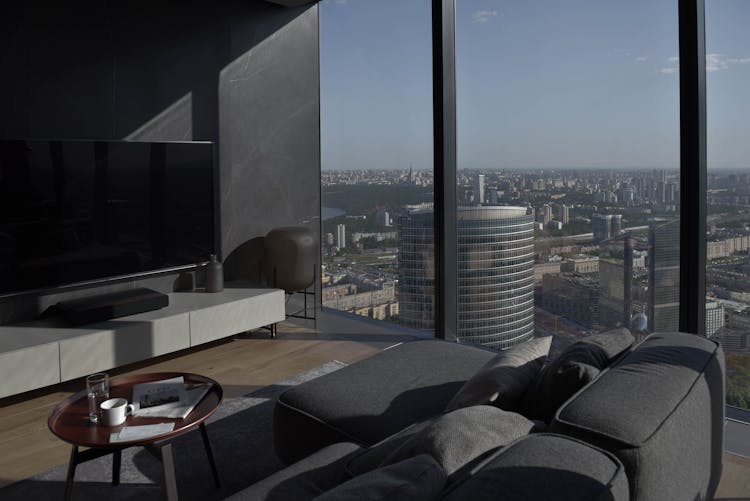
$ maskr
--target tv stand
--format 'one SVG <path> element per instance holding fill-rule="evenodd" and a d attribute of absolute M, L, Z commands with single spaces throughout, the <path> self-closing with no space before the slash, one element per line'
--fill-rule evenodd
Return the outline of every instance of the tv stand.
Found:
<path fill-rule="evenodd" d="M 285 304 L 284 291 L 280 289 L 246 288 L 227 288 L 218 293 L 180 292 L 169 294 L 169 307 L 77 327 L 70 327 L 58 317 L 16 325 L 0 326 L 0 398 L 47 386 L 192 347 L 240 333 L 275 324 L 285 319 Z"/>

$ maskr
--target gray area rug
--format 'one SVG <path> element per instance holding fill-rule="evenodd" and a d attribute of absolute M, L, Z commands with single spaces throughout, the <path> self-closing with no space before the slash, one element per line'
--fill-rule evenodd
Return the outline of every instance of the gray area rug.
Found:
<path fill-rule="evenodd" d="M 335 360 L 286 380 L 260 389 L 242 397 L 227 399 L 207 422 L 207 429 L 222 485 L 218 490 L 215 486 L 200 434 L 196 428 L 172 441 L 179 500 L 213 500 L 222 499 L 248 486 L 278 470 L 283 466 L 275 455 L 272 440 L 272 416 L 276 397 L 287 388 L 336 370 L 347 365 Z M 162 464 L 142 447 L 133 447 L 122 451 L 121 482 L 119 486 L 111 486 L 112 456 L 107 456 L 81 464 L 77 468 L 71 500 L 111 501 L 128 500 L 163 500 L 165 495 L 162 485 Z M 0 499 L 7 501 L 63 499 L 67 468 L 65 464 L 0 490 Z"/>

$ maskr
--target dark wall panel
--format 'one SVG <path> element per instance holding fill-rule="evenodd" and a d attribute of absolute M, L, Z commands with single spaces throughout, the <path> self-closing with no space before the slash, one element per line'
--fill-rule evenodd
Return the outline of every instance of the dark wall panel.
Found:
<path fill-rule="evenodd" d="M 64 4 L 43 5 L 31 3 L 18 7 L 8 15 L 3 14 L 0 28 L 9 39 L 1 45 L 2 56 L 3 92 L 0 98 L 2 130 L 5 137 L 109 138 L 111 133 L 112 104 L 111 33 L 106 24 L 95 21 L 108 18 L 108 10 L 93 3 L 86 7 L 86 15 L 75 15 L 77 11 Z"/>
<path fill-rule="evenodd" d="M 220 99 L 219 120 L 221 141 L 222 175 L 223 238 L 225 255 L 248 239 L 247 235 L 262 235 L 275 227 L 293 224 L 309 224 L 317 233 L 319 225 L 320 187 L 319 83 L 318 30 L 317 8 L 311 8 L 278 29 L 279 19 L 273 19 L 273 34 L 267 35 L 269 30 L 257 31 L 257 27 L 245 17 L 232 23 L 230 47 L 235 58 L 220 71 L 219 90 Z"/>

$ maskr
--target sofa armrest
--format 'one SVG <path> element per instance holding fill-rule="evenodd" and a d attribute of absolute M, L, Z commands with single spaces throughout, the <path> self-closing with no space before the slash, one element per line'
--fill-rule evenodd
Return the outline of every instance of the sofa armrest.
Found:
<path fill-rule="evenodd" d="M 576 394 L 558 410 L 551 425 L 551 431 L 577 437 L 614 453 L 625 465 L 633 498 L 641 500 L 674 499 L 709 499 L 717 487 L 721 472 L 723 448 L 724 397 L 725 373 L 723 352 L 717 343 L 696 335 L 677 333 L 654 333 L 624 358 L 606 370 L 595 380 Z"/>

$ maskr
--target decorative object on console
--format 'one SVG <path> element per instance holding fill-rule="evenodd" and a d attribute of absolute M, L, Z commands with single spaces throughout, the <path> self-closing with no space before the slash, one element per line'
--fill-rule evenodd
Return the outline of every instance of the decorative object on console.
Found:
<path fill-rule="evenodd" d="M 293 314 L 287 315 L 294 317 L 312 319 L 316 318 L 307 315 L 307 295 L 314 295 L 314 291 L 308 293 L 307 288 L 314 286 L 315 282 L 318 250 L 313 233 L 310 229 L 301 226 L 279 227 L 267 233 L 264 239 L 264 250 L 263 263 L 264 273 L 267 283 L 274 287 L 282 288 L 289 294 L 302 291 L 305 295 L 304 315 Z"/>
<path fill-rule="evenodd" d="M 173 292 L 191 292 L 195 291 L 195 276 L 194 272 L 190 271 L 186 271 L 179 274 L 175 280 L 173 284 Z"/>
<path fill-rule="evenodd" d="M 212 254 L 205 268 L 205 292 L 214 293 L 222 291 L 224 287 L 223 282 L 223 268 L 221 262 L 218 261 L 215 254 Z"/>

